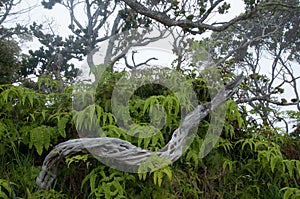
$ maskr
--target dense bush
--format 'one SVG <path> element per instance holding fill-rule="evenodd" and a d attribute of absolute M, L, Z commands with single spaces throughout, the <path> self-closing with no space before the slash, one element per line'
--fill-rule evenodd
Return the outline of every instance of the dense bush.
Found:
<path fill-rule="evenodd" d="M 197 134 L 191 145 L 180 159 L 173 164 L 160 170 L 145 174 L 135 174 L 118 171 L 104 165 L 88 154 L 82 154 L 66 158 L 65 162 L 60 168 L 58 176 L 50 191 L 38 190 L 35 180 L 40 170 L 45 155 L 57 144 L 68 139 L 78 138 L 75 122 L 78 128 L 82 128 L 80 120 L 84 120 L 96 111 L 97 120 L 108 137 L 115 137 L 127 140 L 139 147 L 156 151 L 168 142 L 173 131 L 179 126 L 180 118 L 179 102 L 171 91 L 164 87 L 155 84 L 143 86 L 135 92 L 130 101 L 130 115 L 135 122 L 147 124 L 149 121 L 148 114 L 152 106 L 157 103 L 162 104 L 168 114 L 165 126 L 160 132 L 149 138 L 139 138 L 131 137 L 116 125 L 115 118 L 110 109 L 110 96 L 116 82 L 124 73 L 106 73 L 105 78 L 97 88 L 95 110 L 88 106 L 82 110 L 72 113 L 72 87 L 67 87 L 60 93 L 46 94 L 19 86 L 5 85 L 0 85 L 0 136 L 1 142 L 0 159 L 2 167 L 0 169 L 0 197 L 5 198 L 271 198 L 300 198 L 299 182 L 300 183 L 299 139 L 282 133 L 279 129 L 272 130 L 266 126 L 261 128 L 253 128 L 239 111 L 237 105 L 231 100 L 227 101 L 226 114 L 226 121 L 222 134 L 213 150 L 205 158 L 199 158 L 199 154 L 209 123 L 209 117 L 200 122 Z M 193 75 L 184 75 L 193 83 L 194 89 L 198 96 L 199 103 L 210 100 L 206 87 L 201 78 Z M 39 85 L 56 86 L 55 82 L 42 80 Z"/>

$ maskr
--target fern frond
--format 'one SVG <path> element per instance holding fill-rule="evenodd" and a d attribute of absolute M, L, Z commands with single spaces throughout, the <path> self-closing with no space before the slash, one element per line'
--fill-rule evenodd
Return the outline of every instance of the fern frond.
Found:
<path fill-rule="evenodd" d="M 33 145 L 36 149 L 38 154 L 41 155 L 43 151 L 43 149 L 44 147 L 47 151 L 50 145 L 50 140 L 51 136 L 55 134 L 56 128 L 43 125 L 32 129 L 31 128 L 30 135 L 30 141 L 29 146 L 31 149 Z"/>

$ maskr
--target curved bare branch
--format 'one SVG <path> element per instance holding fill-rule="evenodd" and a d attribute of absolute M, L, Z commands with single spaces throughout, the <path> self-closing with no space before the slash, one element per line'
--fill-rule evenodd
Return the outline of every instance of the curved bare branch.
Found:
<path fill-rule="evenodd" d="M 219 90 L 217 94 L 212 101 L 201 105 L 199 105 L 184 118 L 182 124 L 174 132 L 171 139 L 167 144 L 167 145 L 157 152 L 153 152 L 148 150 L 142 149 L 131 144 L 130 142 L 116 138 L 103 137 L 95 138 L 85 138 L 70 140 L 59 144 L 49 153 L 45 159 L 40 173 L 36 180 L 37 185 L 42 189 L 49 189 L 53 181 L 56 177 L 56 174 L 59 163 L 67 156 L 79 153 L 88 153 L 88 151 L 92 151 L 94 155 L 100 158 L 109 158 L 122 164 L 129 166 L 139 166 L 147 160 L 151 155 L 155 154 L 159 157 L 165 158 L 173 162 L 179 159 L 183 152 L 184 144 L 187 140 L 190 133 L 190 129 L 196 127 L 201 120 L 227 100 L 236 92 L 239 85 L 243 80 L 243 76 L 241 75 L 223 88 Z"/>

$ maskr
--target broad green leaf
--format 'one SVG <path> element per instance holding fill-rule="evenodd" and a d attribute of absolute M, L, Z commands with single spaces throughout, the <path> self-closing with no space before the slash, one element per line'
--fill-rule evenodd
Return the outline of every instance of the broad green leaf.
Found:
<path fill-rule="evenodd" d="M 68 118 L 63 117 L 61 118 L 58 117 L 58 131 L 61 136 L 65 138 L 66 136 L 66 132 L 65 130 L 67 122 L 69 121 Z"/>

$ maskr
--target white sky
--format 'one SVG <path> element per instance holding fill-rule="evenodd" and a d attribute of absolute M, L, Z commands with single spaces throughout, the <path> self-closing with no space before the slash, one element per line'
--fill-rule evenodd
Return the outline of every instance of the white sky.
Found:
<path fill-rule="evenodd" d="M 23 24 L 29 24 L 34 21 L 39 24 L 43 24 L 44 28 L 52 27 L 52 30 L 57 34 L 63 36 L 67 36 L 72 34 L 68 27 L 70 23 L 70 19 L 68 10 L 63 6 L 59 4 L 56 4 L 53 9 L 49 10 L 42 7 L 40 3 L 41 0 L 23 0 L 21 4 L 16 8 L 17 10 L 21 8 L 23 9 L 29 7 L 33 5 L 38 5 L 38 7 L 23 15 L 17 20 Z M 137 53 L 135 57 L 137 62 L 140 61 L 145 61 L 145 57 L 150 54 L 159 59 L 158 61 L 154 61 L 148 62 L 151 64 L 170 65 L 172 61 L 176 58 L 172 53 L 172 46 L 164 46 L 163 48 L 152 50 L 144 48 L 142 52 Z M 221 22 L 225 20 L 229 20 L 234 17 L 238 15 L 243 11 L 244 5 L 241 0 L 232 0 L 225 2 L 231 3 L 231 7 L 227 14 L 222 15 L 218 14 L 214 14 L 207 20 L 209 23 L 216 22 L 216 21 Z M 30 49 L 37 49 L 40 47 L 40 43 L 35 38 L 33 41 L 27 42 L 22 45 L 23 52 L 26 53 Z M 210 31 L 200 36 L 196 36 L 196 38 L 204 37 L 208 37 L 210 35 Z M 78 14 L 84 16 L 84 12 L 79 9 L 76 10 L 76 16 Z M 152 44 L 149 46 L 159 47 L 159 45 Z M 84 21 L 84 17 L 80 18 L 79 16 L 78 20 Z M 75 60 L 76 65 L 83 65 Z M 15 24 L 16 19 L 14 19 Z M 130 59 L 127 60 L 130 62 Z"/>
<path fill-rule="evenodd" d="M 41 4 L 41 0 L 22 0 L 21 4 L 15 8 L 16 11 L 20 10 L 25 9 L 33 5 L 39 5 L 29 12 L 22 15 L 21 17 L 15 18 L 8 22 L 26 24 L 30 24 L 34 21 L 41 24 L 46 28 L 52 27 L 52 30 L 59 35 L 66 36 L 72 34 L 68 27 L 70 23 L 70 19 L 68 10 L 60 4 L 56 4 L 52 10 L 44 9 Z M 226 2 L 230 3 L 231 7 L 227 14 L 222 15 L 218 14 L 214 14 L 207 20 L 209 23 L 216 22 L 216 21 L 221 22 L 225 20 L 229 20 L 234 17 L 240 14 L 244 10 L 244 5 L 243 1 L 239 0 L 227 0 Z M 211 34 L 208 32 L 200 36 L 205 38 Z M 75 11 L 80 14 L 80 8 Z M 35 45 L 30 45 L 30 48 L 35 47 Z M 38 47 L 38 42 L 37 45 Z"/>

